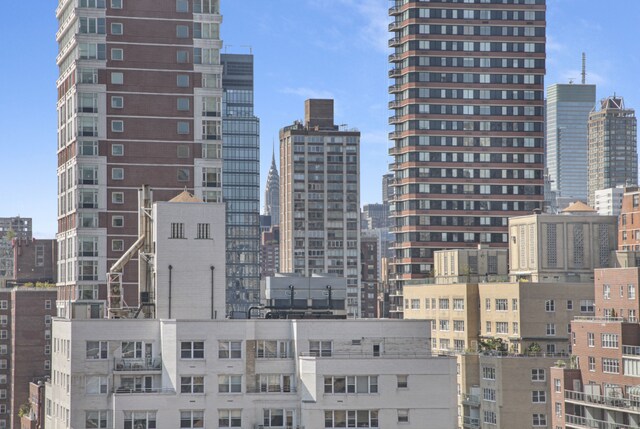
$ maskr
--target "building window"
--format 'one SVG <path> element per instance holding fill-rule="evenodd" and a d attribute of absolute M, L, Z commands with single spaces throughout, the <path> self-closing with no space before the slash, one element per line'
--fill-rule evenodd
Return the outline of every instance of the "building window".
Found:
<path fill-rule="evenodd" d="M 108 390 L 108 376 L 86 376 L 86 387 L 85 394 L 107 394 Z"/>
<path fill-rule="evenodd" d="M 546 324 L 546 335 L 549 336 L 555 336 L 556 334 L 556 329 L 555 324 L 551 323 L 550 324 Z"/>
<path fill-rule="evenodd" d="M 123 49 L 119 48 L 112 48 L 111 51 L 111 60 L 116 61 L 122 61 L 123 59 Z"/>
<path fill-rule="evenodd" d="M 180 182 L 188 182 L 190 179 L 190 169 L 188 168 L 178 168 L 177 173 L 177 181 Z"/>
<path fill-rule="evenodd" d="M 189 75 L 184 74 L 180 74 L 178 75 L 177 76 L 177 86 L 180 87 L 189 87 Z"/>
<path fill-rule="evenodd" d="M 464 310 L 464 299 L 458 298 L 454 298 L 453 301 L 453 309 L 456 310 Z M 424 301 L 427 303 L 428 303 L 428 299 Z M 428 308 L 428 304 L 427 307 L 425 308 Z"/>
<path fill-rule="evenodd" d="M 594 312 L 594 301 L 592 300 L 581 300 L 580 303 L 580 311 L 584 313 L 589 312 Z"/>
<path fill-rule="evenodd" d="M 483 366 L 482 369 L 482 375 L 483 379 L 488 380 L 495 380 L 496 378 L 496 371 L 494 367 L 489 367 Z"/>
<path fill-rule="evenodd" d="M 397 375 L 397 388 L 400 389 L 404 389 L 408 388 L 408 375 Z"/>
<path fill-rule="evenodd" d="M 531 381 L 538 382 L 542 382 L 546 381 L 546 374 L 545 369 L 541 368 L 536 368 L 538 369 L 532 369 L 531 372 Z"/>
<path fill-rule="evenodd" d="M 324 428 L 343 428 L 347 427 L 352 428 L 379 428 L 378 410 L 325 410 L 324 415 L 325 417 Z"/>
<path fill-rule="evenodd" d="M 112 144 L 111 149 L 111 155 L 114 156 L 123 156 L 124 154 L 124 146 L 121 144 Z"/>
<path fill-rule="evenodd" d="M 536 427 L 543 427 L 547 425 L 546 416 L 545 414 L 540 413 L 536 413 L 532 415 L 532 425 Z"/>
<path fill-rule="evenodd" d="M 156 428 L 156 411 L 124 411 L 124 429 L 152 429 Z"/>
<path fill-rule="evenodd" d="M 589 356 L 588 359 L 588 370 L 591 372 L 595 372 L 596 368 L 596 361 L 595 357 L 591 356 Z"/>
<path fill-rule="evenodd" d="M 561 390 L 562 384 L 561 379 L 554 379 L 554 391 L 557 392 L 561 392 Z"/>
<path fill-rule="evenodd" d="M 603 299 L 610 299 L 610 285 L 606 284 L 603 284 Z"/>
<path fill-rule="evenodd" d="M 292 358 L 291 349 L 291 342 L 284 340 L 257 340 L 257 358 Z"/>
<path fill-rule="evenodd" d="M 449 308 L 449 299 L 447 298 L 440 298 L 439 301 L 439 309 L 442 310 L 448 310 Z"/>
<path fill-rule="evenodd" d="M 123 107 L 123 97 L 121 96 L 112 96 L 111 99 L 111 107 L 115 109 L 122 109 Z"/>
<path fill-rule="evenodd" d="M 107 419 L 108 411 L 104 410 L 95 410 L 91 411 L 85 411 L 85 428 L 92 428 L 107 429 Z"/>
<path fill-rule="evenodd" d="M 180 134 L 189 134 L 190 130 L 190 126 L 189 122 L 183 121 L 178 121 L 177 124 L 177 133 Z"/>
<path fill-rule="evenodd" d="M 496 413 L 492 411 L 487 411 L 486 409 L 483 413 L 483 422 L 488 424 L 495 425 L 497 424 L 497 420 Z"/>
<path fill-rule="evenodd" d="M 204 359 L 204 341 L 182 341 L 181 344 L 181 359 Z"/>
<path fill-rule="evenodd" d="M 499 334 L 508 334 L 508 322 L 496 322 L 496 333 Z"/>
<path fill-rule="evenodd" d="M 542 390 L 540 391 L 532 391 L 532 403 L 546 403 L 546 391 Z"/>
<path fill-rule="evenodd" d="M 609 334 L 605 333 L 601 334 L 601 343 L 603 348 L 612 348 L 617 349 L 619 346 L 619 339 L 617 334 L 611 334 Z"/>
<path fill-rule="evenodd" d="M 256 374 L 256 391 L 264 393 L 288 393 L 293 391 L 291 382 L 292 376 L 283 374 Z"/>
<path fill-rule="evenodd" d="M 313 340 L 309 342 L 309 352 L 311 356 L 322 357 L 332 357 L 332 341 L 321 341 Z"/>
<path fill-rule="evenodd" d="M 184 223 L 171 223 L 171 233 L 170 238 L 173 239 L 184 239 Z"/>
<path fill-rule="evenodd" d="M 176 12 L 180 12 L 183 13 L 189 12 L 189 4 L 188 0 L 176 0 Z"/>
<path fill-rule="evenodd" d="M 124 131 L 124 121 L 120 120 L 115 120 L 111 121 L 111 131 L 113 132 L 120 133 Z"/>
<path fill-rule="evenodd" d="M 571 300 L 567 300 L 567 310 L 573 310 L 573 301 Z"/>
<path fill-rule="evenodd" d="M 0 310 L 7 310 L 8 308 L 8 301 L 6 300 L 0 300 Z"/>
<path fill-rule="evenodd" d="M 491 333 L 492 331 L 492 322 L 490 321 L 486 321 L 485 327 L 486 329 L 486 333 Z"/>
<path fill-rule="evenodd" d="M 508 300 L 506 299 L 496 299 L 495 302 L 495 307 L 496 311 L 508 311 Z"/>
<path fill-rule="evenodd" d="M 116 215 L 112 216 L 112 227 L 116 227 L 119 228 L 124 226 L 124 216 L 120 215 Z"/>
<path fill-rule="evenodd" d="M 218 393 L 241 393 L 242 389 L 242 375 L 218 375 Z M 264 390 L 265 393 L 268 390 Z"/>
<path fill-rule="evenodd" d="M 513 322 L 512 324 L 513 334 L 519 334 L 519 322 Z"/>
<path fill-rule="evenodd" d="M 123 33 L 123 24 L 121 23 L 111 23 L 111 34 L 114 35 L 122 35 Z"/>
<path fill-rule="evenodd" d="M 491 309 L 491 300 L 490 298 L 486 298 L 485 301 L 485 309 L 486 311 L 490 311 Z"/>
<path fill-rule="evenodd" d="M 124 178 L 124 169 L 122 168 L 112 168 L 111 177 L 112 175 L 112 180 L 123 180 Z"/>
<path fill-rule="evenodd" d="M 411 309 L 417 310 L 415 309 L 420 309 L 420 300 L 418 299 L 411 299 Z"/>
<path fill-rule="evenodd" d="M 454 320 L 453 323 L 453 330 L 456 332 L 464 332 L 464 320 Z"/>
<path fill-rule="evenodd" d="M 111 0 L 111 8 L 114 9 L 122 9 L 123 7 L 123 0 Z"/>
<path fill-rule="evenodd" d="M 602 372 L 605 373 L 618 374 L 619 372 L 619 361 L 618 359 L 606 358 L 602 358 Z"/>
<path fill-rule="evenodd" d="M 123 73 L 121 72 L 112 72 L 111 75 L 111 84 L 118 85 L 122 85 L 123 83 Z"/>
<path fill-rule="evenodd" d="M 628 299 L 635 299 L 636 297 L 636 288 L 634 284 L 628 284 Z"/>
<path fill-rule="evenodd" d="M 242 359 L 242 341 L 237 341 L 223 340 L 218 342 L 218 358 L 223 359 Z"/>
<path fill-rule="evenodd" d="M 513 311 L 517 311 L 518 309 L 518 300 L 517 298 L 513 298 L 512 301 L 512 309 Z"/>
<path fill-rule="evenodd" d="M 409 423 L 409 410 L 407 409 L 398 409 L 397 412 L 397 422 L 400 423 Z"/>
<path fill-rule="evenodd" d="M 239 428 L 242 426 L 241 415 L 241 409 L 218 409 L 218 427 L 223 428 Z"/>
<path fill-rule="evenodd" d="M 176 37 L 179 38 L 188 38 L 189 36 L 189 26 L 185 25 L 177 25 L 176 28 Z"/>
<path fill-rule="evenodd" d="M 204 411 L 200 410 L 191 410 L 187 411 L 180 411 L 180 429 L 193 428 L 204 428 Z"/>
<path fill-rule="evenodd" d="M 198 223 L 197 226 L 197 239 L 210 239 L 210 224 L 208 223 Z"/>
<path fill-rule="evenodd" d="M 204 393 L 204 376 L 181 376 L 181 386 L 180 393 Z"/>
<path fill-rule="evenodd" d="M 189 111 L 190 109 L 190 99 L 185 97 L 181 97 L 177 98 L 177 110 L 180 111 Z"/>
<path fill-rule="evenodd" d="M 494 389 L 488 388 L 484 388 L 482 389 L 483 393 L 483 400 L 491 402 L 495 402 L 496 400 L 496 390 Z"/>
<path fill-rule="evenodd" d="M 546 300 L 545 303 L 545 311 L 548 312 L 555 312 L 555 300 Z"/>
<path fill-rule="evenodd" d="M 177 50 L 176 55 L 176 61 L 178 64 L 182 64 L 190 62 L 189 61 L 189 52 L 185 50 Z"/>
<path fill-rule="evenodd" d="M 590 332 L 587 333 L 588 347 L 595 347 L 595 334 Z"/>

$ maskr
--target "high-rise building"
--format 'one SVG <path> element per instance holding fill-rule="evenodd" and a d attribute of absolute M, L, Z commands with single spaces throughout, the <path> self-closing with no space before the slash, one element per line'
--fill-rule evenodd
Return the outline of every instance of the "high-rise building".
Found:
<path fill-rule="evenodd" d="M 389 227 L 389 208 L 388 204 L 372 203 L 374 204 L 364 204 L 362 211 L 361 226 L 363 230 L 370 230 Z"/>
<path fill-rule="evenodd" d="M 264 214 L 271 217 L 271 226 L 279 226 L 280 206 L 280 179 L 275 160 L 275 149 L 272 154 L 272 162 L 268 174 L 265 191 Z"/>
<path fill-rule="evenodd" d="M 272 276 L 280 272 L 280 259 L 279 255 L 280 247 L 280 235 L 278 226 L 273 226 L 267 231 L 262 232 L 261 237 L 261 256 L 260 260 L 261 270 L 261 278 Z"/>
<path fill-rule="evenodd" d="M 14 266 L 14 270 L 13 282 L 18 285 L 29 283 L 46 283 L 55 284 L 57 278 L 56 274 L 57 262 L 57 242 L 53 239 L 33 239 L 29 240 L 21 239 L 13 239 Z"/>
<path fill-rule="evenodd" d="M 52 318 L 56 313 L 55 301 L 57 294 L 55 288 L 37 288 L 16 287 L 0 289 L 0 428 L 21 429 L 20 408 L 29 401 L 29 383 L 37 378 L 43 378 L 51 375 L 51 354 Z"/>
<path fill-rule="evenodd" d="M 227 259 L 226 270 L 228 314 L 235 317 L 243 317 L 251 306 L 259 303 L 260 254 L 260 221 L 259 217 L 260 181 L 259 119 L 254 115 L 254 95 L 253 54 L 221 54 L 221 62 L 223 69 L 222 79 L 223 93 L 223 194 L 226 205 L 227 242 L 226 247 Z"/>
<path fill-rule="evenodd" d="M 360 242 L 361 264 L 361 318 L 379 318 L 378 297 L 380 283 L 379 266 L 379 248 L 380 242 L 378 234 L 374 231 L 362 231 Z"/>
<path fill-rule="evenodd" d="M 382 176 L 382 204 L 389 204 L 394 194 L 393 182 L 394 182 L 394 173 L 387 173 Z"/>
<path fill-rule="evenodd" d="M 623 98 L 615 95 L 601 100 L 600 111 L 592 111 L 589 117 L 588 126 L 588 197 L 589 205 L 593 206 L 595 202 L 595 191 L 615 187 L 619 185 L 638 185 L 637 138 L 637 122 L 634 110 L 625 107 Z"/>
<path fill-rule="evenodd" d="M 507 247 L 507 218 L 541 208 L 543 200 L 544 115 L 545 31 L 545 0 L 506 3 L 501 0 L 477 0 L 461 2 L 432 1 L 428 2 L 400 0 L 388 11 L 394 19 L 389 28 L 393 35 L 389 42 L 395 52 L 389 57 L 393 67 L 388 74 L 394 81 L 389 90 L 393 97 L 389 107 L 395 112 L 389 119 L 395 130 L 389 135 L 394 144 L 389 153 L 395 158 L 390 168 L 395 172 L 395 193 L 391 211 L 395 229 L 395 276 L 400 291 L 404 280 L 425 278 L 433 271 L 433 250 L 485 244 Z"/>
<path fill-rule="evenodd" d="M 557 208 L 562 209 L 575 200 L 587 201 L 588 139 L 587 126 L 590 112 L 594 109 L 596 98 L 596 86 L 584 84 L 553 84 L 547 88 L 546 115 L 546 166 L 551 182 L 551 191 L 555 191 L 556 197 L 560 202 Z"/>
<path fill-rule="evenodd" d="M 58 89 L 58 257 L 59 315 L 71 318 L 73 302 L 90 299 L 102 307 L 107 296 L 105 272 L 131 247 L 138 236 L 138 189 L 143 184 L 152 185 L 156 201 L 168 200 L 186 187 L 205 201 L 222 201 L 222 152 L 221 77 L 219 28 L 221 21 L 218 0 L 157 0 L 152 3 L 116 0 L 60 0 L 56 12 L 59 26 L 56 37 L 60 50 L 56 60 L 59 68 Z M 137 269 L 133 264 L 123 274 L 123 298 L 125 306 L 136 306 L 138 302 Z"/>
<path fill-rule="evenodd" d="M 310 99 L 305 102 L 305 122 L 298 121 L 280 130 L 281 183 L 280 190 L 280 270 L 284 273 L 298 273 L 309 277 L 315 273 L 329 273 L 347 278 L 347 310 L 350 317 L 357 317 L 360 312 L 360 256 L 358 245 L 360 239 L 359 156 L 360 132 L 354 129 L 349 130 L 334 124 L 333 100 Z"/>
<path fill-rule="evenodd" d="M 32 218 L 23 218 L 18 216 L 16 217 L 4 217 L 0 218 L 0 280 L 4 281 L 13 279 L 15 276 L 14 268 L 15 262 L 13 246 L 13 239 L 27 241 L 32 239 Z"/>

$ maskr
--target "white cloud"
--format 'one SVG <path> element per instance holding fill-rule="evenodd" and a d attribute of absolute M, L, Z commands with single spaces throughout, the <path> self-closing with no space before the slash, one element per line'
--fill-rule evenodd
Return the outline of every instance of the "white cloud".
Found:
<path fill-rule="evenodd" d="M 333 93 L 329 91 L 310 88 L 304 87 L 297 87 L 293 88 L 287 87 L 279 91 L 286 94 L 295 95 L 307 99 L 334 99 L 335 97 Z"/>

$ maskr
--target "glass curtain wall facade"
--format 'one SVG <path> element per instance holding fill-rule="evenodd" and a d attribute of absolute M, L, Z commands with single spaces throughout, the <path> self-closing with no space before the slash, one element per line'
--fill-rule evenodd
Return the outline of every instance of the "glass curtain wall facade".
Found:
<path fill-rule="evenodd" d="M 587 125 L 590 112 L 594 109 L 596 98 L 596 85 L 576 84 L 555 84 L 548 87 L 547 94 L 546 165 L 551 183 L 551 189 L 563 203 L 558 205 L 560 210 L 575 200 L 587 201 L 588 139 Z"/>
<path fill-rule="evenodd" d="M 254 103 L 253 56 L 248 54 L 221 54 L 221 62 L 223 66 L 222 84 L 223 88 L 223 197 L 226 204 L 226 250 L 227 312 L 229 316 L 238 318 L 245 317 L 250 306 L 258 304 L 260 300 L 260 265 L 259 261 L 260 243 L 259 203 L 260 199 L 260 179 L 259 120 L 254 114 Z"/>
<path fill-rule="evenodd" d="M 392 67 L 389 73 L 393 130 L 391 134 L 395 193 L 391 211 L 394 219 L 395 239 L 394 277 L 396 289 L 395 315 L 401 318 L 403 307 L 401 288 L 405 281 L 424 279 L 432 274 L 433 251 L 445 248 L 473 247 L 481 243 L 498 247 L 507 247 L 507 219 L 511 216 L 526 214 L 541 206 L 543 201 L 544 124 L 545 22 L 545 0 L 467 0 L 463 2 L 399 0 L 388 10 L 393 19 L 389 27 L 392 37 L 388 44 L 394 49 L 389 59 Z"/>

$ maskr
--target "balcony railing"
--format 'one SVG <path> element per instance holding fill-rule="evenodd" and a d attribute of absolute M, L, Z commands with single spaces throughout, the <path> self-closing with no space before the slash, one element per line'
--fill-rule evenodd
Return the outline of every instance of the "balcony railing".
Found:
<path fill-rule="evenodd" d="M 394 47 L 400 44 L 401 42 L 401 38 L 391 38 L 388 43 L 389 45 L 389 47 Z"/>
<path fill-rule="evenodd" d="M 638 356 L 640 356 L 640 346 L 631 346 L 623 345 L 623 355 Z"/>
<path fill-rule="evenodd" d="M 141 388 L 126 386 L 120 386 L 122 387 L 115 388 L 113 394 L 129 394 L 133 395 L 138 394 L 176 394 L 175 389 L 171 388 Z"/>
<path fill-rule="evenodd" d="M 640 399 L 634 400 L 620 396 L 605 396 L 575 391 L 565 390 L 565 400 L 572 402 L 576 402 L 586 404 L 591 404 L 595 407 L 605 407 L 617 409 L 640 414 Z"/>
<path fill-rule="evenodd" d="M 255 393 L 264 394 L 281 394 L 296 393 L 297 391 L 296 386 L 261 386 L 252 386 L 248 387 L 246 393 L 250 393 L 257 394 Z"/>
<path fill-rule="evenodd" d="M 400 29 L 402 24 L 402 21 L 397 21 L 389 24 L 388 29 L 390 31 L 396 31 Z"/>
<path fill-rule="evenodd" d="M 433 353 L 426 350 L 422 352 L 392 353 L 381 352 L 375 355 L 373 352 L 368 352 L 338 353 L 334 352 L 329 355 L 319 357 L 317 354 L 305 352 L 300 353 L 300 357 L 311 357 L 331 359 L 361 359 L 365 358 L 380 359 L 415 359 L 434 358 L 438 358 L 441 354 L 435 351 Z"/>
<path fill-rule="evenodd" d="M 114 366 L 114 371 L 160 371 L 162 368 L 162 360 L 159 356 L 155 358 L 127 358 L 115 359 Z"/>
<path fill-rule="evenodd" d="M 480 427 L 480 422 L 478 418 L 474 418 L 466 416 L 463 419 L 463 425 L 465 428 L 476 429 Z"/>
<path fill-rule="evenodd" d="M 464 394 L 462 400 L 463 404 L 477 407 L 480 405 L 480 401 L 478 396 L 476 395 Z"/>
<path fill-rule="evenodd" d="M 567 414 L 565 417 L 566 426 L 569 428 L 609 429 L 633 429 L 638 427 L 636 426 L 631 426 L 618 423 L 607 422 L 599 420 L 591 419 L 584 417 Z"/>

